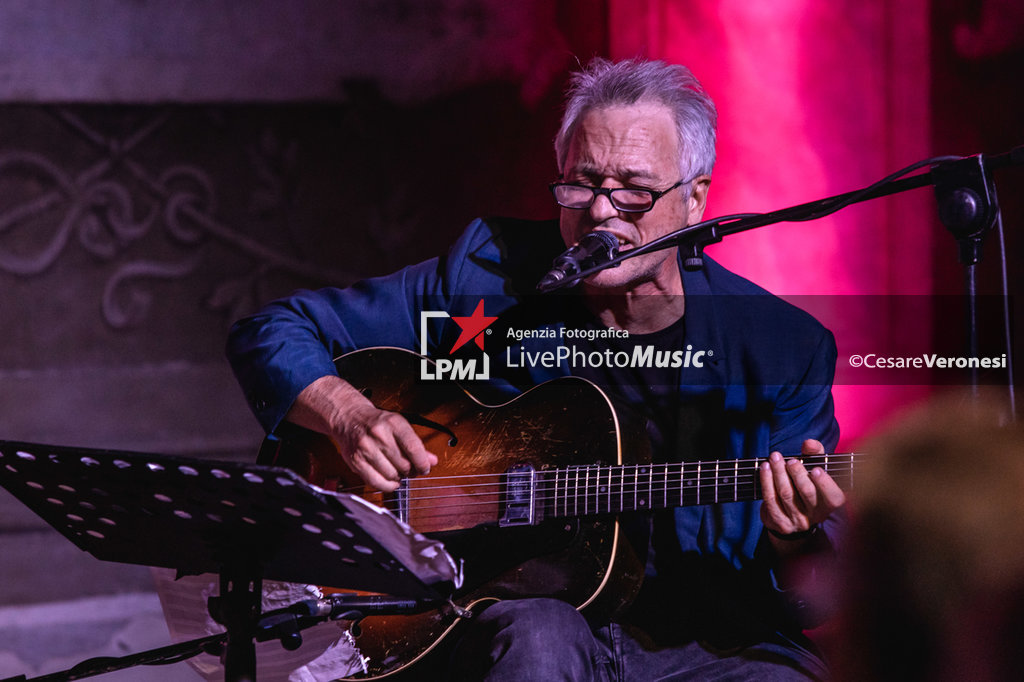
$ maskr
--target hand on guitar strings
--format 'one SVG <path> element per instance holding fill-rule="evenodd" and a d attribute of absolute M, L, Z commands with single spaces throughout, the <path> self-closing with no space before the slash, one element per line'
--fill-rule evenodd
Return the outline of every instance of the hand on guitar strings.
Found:
<path fill-rule="evenodd" d="M 808 472 L 801 460 L 797 458 L 784 459 L 779 452 L 773 452 L 767 461 L 760 465 L 759 473 L 762 492 L 761 520 L 769 532 L 772 544 L 783 553 L 801 543 L 793 541 L 802 539 L 833 512 L 847 501 L 844 492 L 825 470 L 819 467 Z M 809 439 L 803 442 L 802 455 L 825 454 L 821 442 Z"/>
<path fill-rule="evenodd" d="M 386 493 L 398 488 L 400 479 L 411 475 L 428 473 L 438 460 L 436 455 L 427 451 L 422 441 L 404 417 L 397 413 L 379 409 L 356 389 L 337 376 L 325 376 L 313 382 L 300 393 L 286 418 L 299 425 L 326 435 L 331 438 L 346 465 L 368 485 Z"/>

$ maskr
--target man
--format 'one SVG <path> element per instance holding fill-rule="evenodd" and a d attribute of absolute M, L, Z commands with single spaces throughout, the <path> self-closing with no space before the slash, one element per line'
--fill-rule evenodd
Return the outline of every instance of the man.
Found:
<path fill-rule="evenodd" d="M 768 458 L 759 470 L 764 502 L 687 506 L 632 524 L 631 537 L 650 529 L 652 540 L 633 540 L 646 555 L 649 577 L 633 607 L 610 622 L 591 622 L 567 604 L 548 599 L 510 600 L 493 605 L 472 620 L 455 660 L 457 678 L 533 679 L 804 679 L 825 674 L 820 660 L 800 633 L 799 604 L 787 582 L 792 564 L 830 555 L 843 493 L 827 473 L 777 453 L 822 453 L 839 439 L 830 390 L 836 354 L 833 336 L 808 316 L 705 258 L 703 269 L 682 269 L 676 248 L 654 252 L 597 273 L 567 295 L 539 297 L 532 290 L 557 253 L 592 231 L 608 231 L 625 252 L 702 218 L 714 162 L 715 110 L 710 99 L 685 67 L 638 61 L 614 63 L 597 59 L 574 78 L 556 148 L 561 178 L 551 189 L 561 207 L 558 242 L 553 224 L 491 219 L 474 223 L 446 256 L 346 289 L 299 293 L 236 325 L 229 341 L 229 356 L 251 404 L 268 431 L 286 420 L 332 437 L 348 467 L 375 489 L 394 490 L 402 476 L 427 474 L 438 462 L 401 415 L 379 410 L 335 372 L 332 355 L 373 344 L 419 349 L 419 311 L 440 310 L 465 317 L 484 296 L 488 314 L 529 330 L 578 328 L 596 333 L 576 335 L 580 357 L 633 351 L 636 346 L 703 353 L 704 362 L 665 362 L 636 367 L 586 362 L 494 368 L 492 382 L 498 391 L 515 392 L 548 378 L 573 373 L 594 380 L 646 418 L 655 456 L 659 460 Z M 443 354 L 451 346 L 433 333 L 427 345 Z M 550 349 L 560 342 L 539 340 L 531 348 Z M 624 329 L 627 339 L 605 333 Z"/>

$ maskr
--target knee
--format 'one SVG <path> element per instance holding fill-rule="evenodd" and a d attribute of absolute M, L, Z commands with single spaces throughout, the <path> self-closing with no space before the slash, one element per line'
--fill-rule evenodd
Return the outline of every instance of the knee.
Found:
<path fill-rule="evenodd" d="M 472 619 L 456 651 L 453 679 L 523 680 L 540 673 L 549 679 L 594 679 L 594 665 L 600 658 L 597 644 L 586 620 L 569 604 L 553 599 L 540 598 L 502 601 L 491 605 Z"/>
<path fill-rule="evenodd" d="M 485 609 L 476 619 L 476 625 L 495 634 L 523 635 L 532 638 L 567 638 L 578 632 L 590 633 L 589 625 L 580 613 L 568 603 L 559 600 L 546 598 L 517 599 L 498 602 Z"/>

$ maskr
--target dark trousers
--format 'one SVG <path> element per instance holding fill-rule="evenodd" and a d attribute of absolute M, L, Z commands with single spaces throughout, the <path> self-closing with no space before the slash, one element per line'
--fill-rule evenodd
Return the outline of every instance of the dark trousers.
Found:
<path fill-rule="evenodd" d="M 449 679 L 520 682 L 524 680 L 623 681 L 651 682 L 658 681 L 755 680 L 759 682 L 820 680 L 828 676 L 821 660 L 805 649 L 780 643 L 765 642 L 727 653 L 717 652 L 696 641 L 660 648 L 652 645 L 643 635 L 627 626 L 608 624 L 595 628 L 571 605 L 552 599 L 505 600 L 489 607 L 472 620 L 455 652 Z"/>

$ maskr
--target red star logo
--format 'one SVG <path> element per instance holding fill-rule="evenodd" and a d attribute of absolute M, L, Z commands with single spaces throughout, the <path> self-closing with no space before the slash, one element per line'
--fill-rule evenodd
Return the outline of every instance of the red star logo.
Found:
<path fill-rule="evenodd" d="M 473 339 L 480 350 L 484 350 L 484 330 L 499 318 L 484 315 L 484 302 L 482 298 L 471 316 L 452 317 L 451 319 L 457 323 L 461 329 L 460 335 L 448 354 L 452 354 L 468 342 Z"/>

